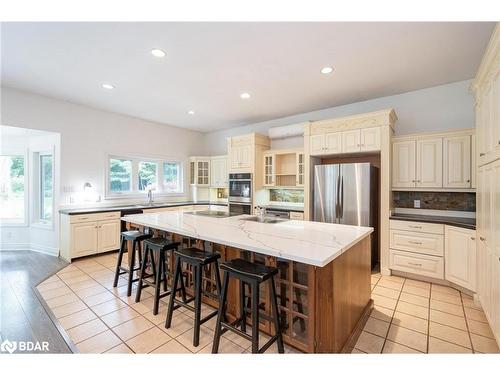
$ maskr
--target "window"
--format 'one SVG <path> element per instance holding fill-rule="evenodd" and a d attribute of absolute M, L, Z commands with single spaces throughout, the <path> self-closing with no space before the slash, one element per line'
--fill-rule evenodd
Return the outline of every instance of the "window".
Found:
<path fill-rule="evenodd" d="M 132 160 L 109 158 L 109 192 L 114 193 L 131 192 L 132 182 Z"/>
<path fill-rule="evenodd" d="M 39 161 L 40 165 L 40 195 L 39 199 L 40 203 L 39 214 L 39 219 L 44 222 L 49 222 L 52 220 L 53 210 L 53 156 L 48 154 L 42 154 Z"/>
<path fill-rule="evenodd" d="M 149 189 L 156 189 L 157 171 L 157 163 L 151 162 L 139 162 L 138 175 L 138 186 L 139 190 L 143 191 Z"/>
<path fill-rule="evenodd" d="M 21 222 L 25 222 L 25 161 L 24 156 L 17 155 L 13 156 L 0 156 L 0 218 L 8 221 Z"/>
<path fill-rule="evenodd" d="M 176 162 L 163 162 L 163 180 L 164 190 L 167 192 L 177 193 L 182 191 L 181 185 L 180 174 L 180 163 Z"/>
<path fill-rule="evenodd" d="M 154 158 L 144 158 L 113 156 L 109 156 L 108 161 L 107 188 L 106 197 L 125 196 L 143 196 L 148 189 L 154 190 L 155 195 L 183 194 L 183 182 L 182 163 L 178 161 L 156 159 Z"/>

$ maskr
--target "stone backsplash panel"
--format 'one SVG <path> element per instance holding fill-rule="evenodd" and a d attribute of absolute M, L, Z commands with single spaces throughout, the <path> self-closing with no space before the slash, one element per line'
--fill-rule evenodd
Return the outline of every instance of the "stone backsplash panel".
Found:
<path fill-rule="evenodd" d="M 463 192 L 425 192 L 413 191 L 409 192 L 405 191 L 393 191 L 393 197 L 394 207 L 399 208 L 414 208 L 414 200 L 420 200 L 420 208 L 423 209 L 447 210 L 458 211 L 465 211 L 476 212 L 476 198 L 475 193 Z"/>
<path fill-rule="evenodd" d="M 304 203 L 304 190 L 284 189 L 270 189 L 270 201 L 275 202 Z"/>

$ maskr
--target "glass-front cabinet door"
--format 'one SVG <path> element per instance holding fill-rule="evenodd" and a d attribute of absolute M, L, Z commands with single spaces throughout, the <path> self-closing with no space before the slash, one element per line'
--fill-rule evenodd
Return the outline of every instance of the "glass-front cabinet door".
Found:
<path fill-rule="evenodd" d="M 305 171 L 304 170 L 305 166 L 304 159 L 304 154 L 302 153 L 297 153 L 297 178 L 296 182 L 297 186 L 304 186 L 304 175 Z"/>
<path fill-rule="evenodd" d="M 197 161 L 197 185 L 209 185 L 209 177 L 210 173 L 209 166 L 210 165 L 209 161 L 204 160 L 202 161 Z"/>
<path fill-rule="evenodd" d="M 274 170 L 275 166 L 274 159 L 274 155 L 264 155 L 264 185 L 267 186 L 274 186 L 274 177 L 275 173 Z"/>

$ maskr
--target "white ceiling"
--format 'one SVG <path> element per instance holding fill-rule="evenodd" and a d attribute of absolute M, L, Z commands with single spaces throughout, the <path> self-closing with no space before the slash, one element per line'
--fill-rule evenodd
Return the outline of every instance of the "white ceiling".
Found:
<path fill-rule="evenodd" d="M 86 105 L 180 127 L 207 132 L 409 91 L 472 78 L 475 74 L 495 23 L 472 23 L 2 23 L 2 84 Z M 152 48 L 162 48 L 168 55 L 163 59 L 153 58 L 150 52 Z M 320 74 L 320 67 L 332 65 L 335 70 L 331 75 Z M 105 82 L 115 85 L 115 90 L 103 90 L 100 85 Z M 252 95 L 250 100 L 241 100 L 239 94 L 246 91 Z M 196 112 L 194 116 L 186 114 L 190 109 Z"/>

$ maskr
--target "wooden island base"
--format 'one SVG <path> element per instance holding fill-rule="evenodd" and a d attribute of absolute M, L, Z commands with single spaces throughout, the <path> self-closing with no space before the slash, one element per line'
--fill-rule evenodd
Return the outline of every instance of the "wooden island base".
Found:
<path fill-rule="evenodd" d="M 351 351 L 372 309 L 371 291 L 370 236 L 366 237 L 347 250 L 324 267 L 318 267 L 213 243 L 182 237 L 174 233 L 174 240 L 211 251 L 218 251 L 221 255 L 221 262 L 236 258 L 240 258 L 279 268 L 279 273 L 275 279 L 281 324 L 285 343 L 305 353 L 345 353 Z M 227 312 L 229 319 L 235 319 L 239 308 L 239 286 L 233 278 L 229 284 Z M 214 270 L 209 268 L 203 274 L 203 291 L 216 292 Z M 270 314 L 269 294 L 267 283 L 261 286 L 260 303 L 266 314 Z M 267 320 L 261 320 L 259 329 L 264 333 L 273 334 L 272 325 Z M 213 307 L 218 307 L 218 299 L 209 297 L 203 297 L 203 302 Z M 192 274 L 190 269 L 186 267 L 185 271 L 189 286 L 192 281 Z M 143 229 L 135 224 L 127 223 L 128 228 Z M 174 259 L 170 258 L 167 260 L 172 270 Z M 192 288 L 187 288 L 188 293 L 193 293 Z M 158 236 L 162 231 L 154 230 Z"/>

